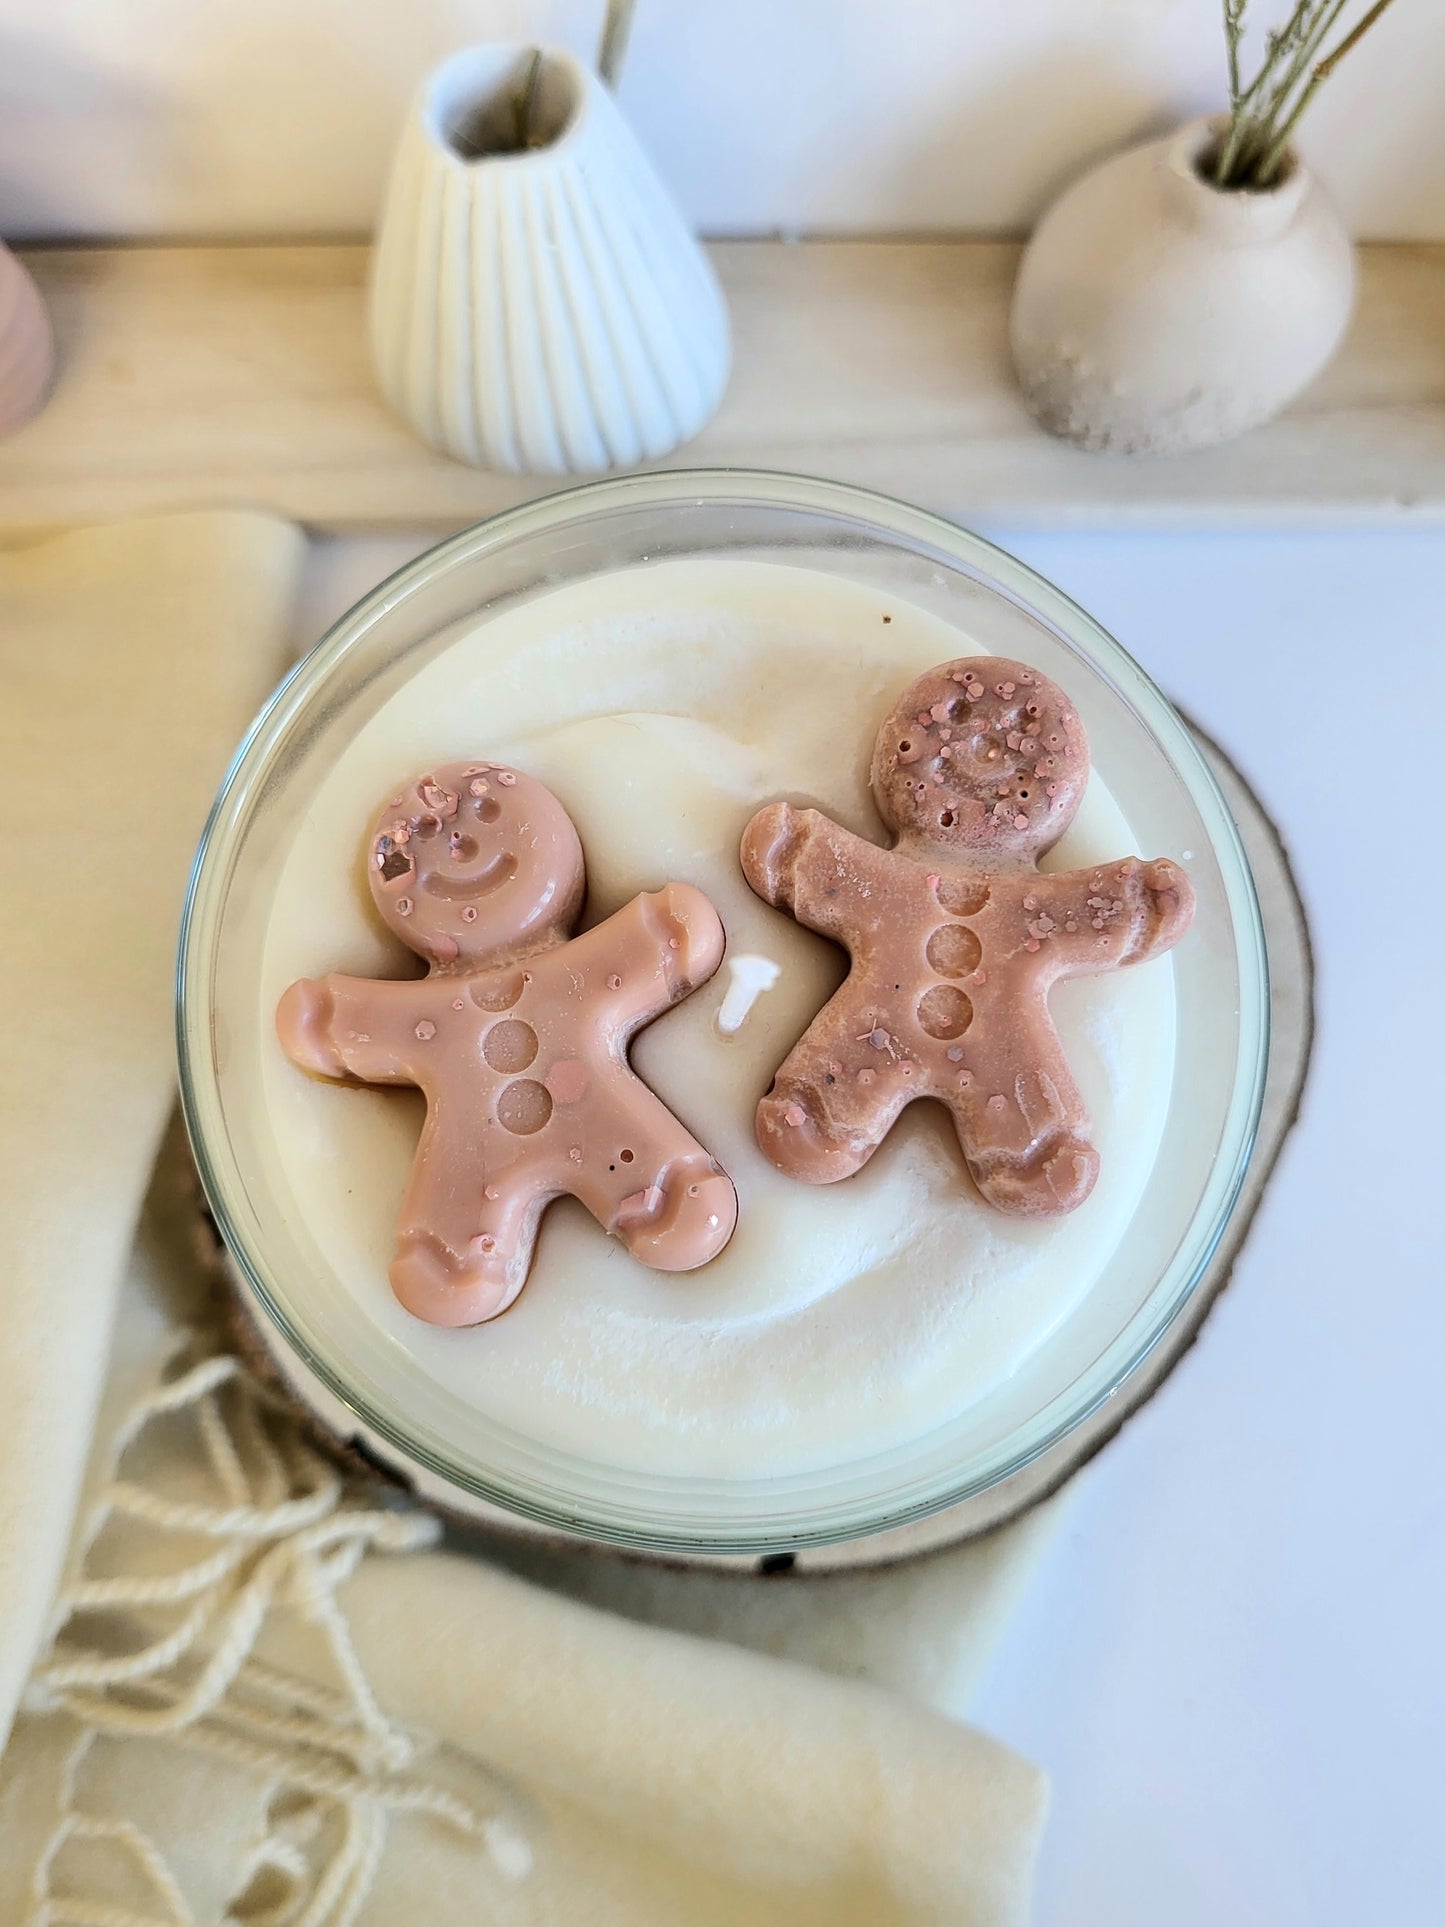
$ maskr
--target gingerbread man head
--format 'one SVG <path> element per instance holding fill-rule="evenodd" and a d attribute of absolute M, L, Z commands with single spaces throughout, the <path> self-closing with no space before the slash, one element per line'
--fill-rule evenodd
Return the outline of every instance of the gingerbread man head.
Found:
<path fill-rule="evenodd" d="M 1087 740 L 1074 708 L 1059 687 L 1026 665 L 993 656 L 950 662 L 922 675 L 903 693 L 878 732 L 872 766 L 872 786 L 877 808 L 902 845 L 929 846 L 944 860 L 990 868 L 1033 863 L 1060 839 L 1075 815 L 1090 773 Z"/>
<path fill-rule="evenodd" d="M 555 796 L 537 780 L 509 767 L 474 761 L 436 767 L 390 799 L 377 815 L 368 845 L 368 876 L 374 900 L 386 924 L 409 947 L 431 963 L 502 962 L 510 955 L 542 949 L 569 933 L 580 912 L 585 891 L 584 855 L 572 820 Z"/>

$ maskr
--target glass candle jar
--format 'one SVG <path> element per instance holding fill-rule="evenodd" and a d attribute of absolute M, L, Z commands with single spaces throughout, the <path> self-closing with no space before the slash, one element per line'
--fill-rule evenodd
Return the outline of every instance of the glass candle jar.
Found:
<path fill-rule="evenodd" d="M 186 907 L 179 965 L 179 1039 L 184 1109 L 203 1182 L 255 1329 L 283 1376 L 342 1443 L 354 1443 L 428 1499 L 464 1514 L 675 1556 L 758 1557 L 823 1546 L 881 1550 L 979 1530 L 1063 1477 L 1146 1391 L 1196 1318 L 1212 1260 L 1237 1204 L 1260 1112 L 1268 1047 L 1268 978 L 1259 907 L 1235 823 L 1189 730 L 1135 662 L 1066 597 L 1005 553 L 927 513 L 848 487 L 777 474 L 710 471 L 625 477 L 528 504 L 441 544 L 383 583 L 339 622 L 275 693 L 245 741 L 221 790 L 199 852 Z M 499 716 L 525 675 L 518 636 L 544 661 L 553 611 L 617 608 L 636 632 L 692 582 L 723 619 L 735 583 L 752 605 L 788 570 L 770 661 L 784 662 L 811 582 L 818 602 L 889 626 L 838 652 L 838 688 L 869 676 L 892 698 L 909 678 L 871 662 L 901 634 L 947 638 L 930 660 L 984 652 L 1020 659 L 1061 683 L 1086 723 L 1095 772 L 1145 854 L 1184 861 L 1198 897 L 1194 927 L 1169 960 L 1145 968 L 1172 972 L 1172 1018 L 1150 1153 L 1117 1235 L 1079 1293 L 1061 1295 L 1019 1356 L 948 1410 L 927 1408 L 915 1431 L 863 1424 L 865 1403 L 887 1401 L 887 1386 L 859 1387 L 857 1440 L 792 1451 L 783 1417 L 776 1453 L 731 1454 L 659 1430 L 657 1450 L 614 1449 L 605 1410 L 571 1425 L 561 1369 L 527 1402 L 484 1392 L 507 1319 L 460 1334 L 419 1326 L 390 1300 L 383 1256 L 357 1282 L 321 1229 L 321 1191 L 334 1191 L 333 1212 L 394 1216 L 402 1166 L 342 1169 L 281 1119 L 278 1078 L 302 1078 L 279 1058 L 269 957 L 283 883 L 320 829 L 325 783 L 463 638 L 472 700 L 494 680 Z M 705 726 L 687 707 L 687 651 L 703 664 L 710 644 L 695 599 L 654 709 L 676 727 Z M 598 716 L 609 711 L 609 629 L 577 656 Z M 498 753 L 490 741 L 443 751 L 447 702 L 435 699 L 435 756 Z M 392 784 L 427 764 L 419 737 L 378 781 Z M 795 1249 L 770 1280 L 764 1251 L 748 1288 L 765 1296 L 798 1261 Z M 415 1108 L 387 1113 L 395 1144 L 415 1144 Z M 865 767 L 872 734 L 839 741 L 839 757 Z M 352 893 L 358 904 L 365 816 L 354 823 Z M 680 1368 L 671 1395 L 686 1403 L 688 1378 Z M 848 1385 L 830 1391 L 846 1414 Z"/>

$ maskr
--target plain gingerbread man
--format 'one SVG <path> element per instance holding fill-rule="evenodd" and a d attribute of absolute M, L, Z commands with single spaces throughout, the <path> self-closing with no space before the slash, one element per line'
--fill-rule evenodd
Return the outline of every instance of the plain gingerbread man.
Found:
<path fill-rule="evenodd" d="M 1128 859 L 1087 870 L 1042 875 L 1035 865 L 1068 827 L 1084 794 L 1090 764 L 1085 733 L 1065 694 L 1035 670 L 997 657 L 950 662 L 924 675 L 905 692 L 879 731 L 872 766 L 874 802 L 898 842 L 886 851 L 813 810 L 775 803 L 755 815 L 742 838 L 742 867 L 757 894 L 849 950 L 849 976 L 785 1061 L 756 1115 L 758 1142 L 780 1170 L 808 1182 L 827 1183 L 852 1175 L 871 1157 L 907 1102 L 927 1095 L 949 1106 L 969 1171 L 985 1200 L 1006 1213 L 1038 1215 L 1068 1212 L 1087 1198 L 1099 1170 L 1089 1122 L 1048 1010 L 1048 989 L 1062 978 L 1116 969 L 1158 955 L 1180 939 L 1194 914 L 1193 887 L 1173 862 Z"/>
<path fill-rule="evenodd" d="M 419 980 L 377 981 L 335 975 L 292 985 L 277 1008 L 279 1038 L 296 1064 L 326 1077 L 419 1086 L 428 1100 L 426 1122 L 399 1221 L 390 1283 L 406 1309 L 434 1325 L 470 1325 L 495 1317 L 510 1305 L 526 1281 L 542 1212 L 559 1194 L 572 1194 L 644 1264 L 666 1271 L 692 1270 L 721 1252 L 736 1225 L 736 1192 L 716 1162 L 630 1068 L 626 1055 L 633 1034 L 708 979 L 721 963 L 725 937 L 716 911 L 701 891 L 678 883 L 638 897 L 583 936 L 571 937 L 586 891 L 583 853 L 571 818 L 545 786 L 510 768 L 475 762 L 438 767 L 385 805 L 370 836 L 368 870 L 373 896 L 386 925 L 431 966 Z"/>

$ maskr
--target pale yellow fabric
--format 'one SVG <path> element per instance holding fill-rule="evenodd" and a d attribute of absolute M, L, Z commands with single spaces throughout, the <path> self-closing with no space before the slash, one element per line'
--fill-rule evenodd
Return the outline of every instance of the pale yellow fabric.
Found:
<path fill-rule="evenodd" d="M 887 1687 L 943 1712 L 962 1717 L 980 1673 L 1054 1531 L 1067 1496 L 1062 1494 L 980 1542 L 878 1569 L 761 1579 L 739 1573 L 661 1566 L 603 1551 L 546 1549 L 499 1538 L 481 1541 L 489 1557 L 537 1583 L 643 1622 L 729 1641 Z"/>
<path fill-rule="evenodd" d="M 157 1143 L 173 1100 L 171 976 L 179 911 L 188 864 L 219 775 L 246 721 L 277 672 L 303 544 L 296 530 L 271 518 L 207 514 L 155 519 L 77 533 L 0 555 L 0 768 L 5 818 L 0 873 L 0 1009 L 4 1014 L 4 1100 L 0 1110 L 0 1301 L 5 1309 L 0 1381 L 6 1445 L 0 1516 L 0 1741 L 41 1636 L 64 1556 L 105 1365 L 117 1292 Z"/>
<path fill-rule="evenodd" d="M 1020 1921 L 1026 1913 L 1028 1858 L 1019 1851 L 1042 1815 L 1040 1787 L 1034 1771 L 986 1737 L 870 1685 L 826 1679 L 812 1669 L 633 1624 L 530 1589 L 481 1566 L 433 1555 L 411 1562 L 368 1561 L 344 1589 L 343 1604 L 364 1664 L 386 1683 L 387 1704 L 458 1744 L 476 1747 L 522 1781 L 570 1804 L 631 1849 L 648 1842 L 697 1868 L 700 1884 L 751 1888 L 752 1908 L 734 1918 L 791 1920 L 806 1901 L 821 1919 Z M 487 1628 L 485 1667 L 458 1665 L 480 1625 Z M 425 1624 L 426 1638 L 396 1643 L 396 1627 Z"/>
<path fill-rule="evenodd" d="M 171 1095 L 170 959 L 184 873 L 208 797 L 250 710 L 273 676 L 301 545 L 293 530 L 261 517 L 197 515 L 89 532 L 0 557 L 0 635 L 6 690 L 0 763 L 11 810 L 0 975 L 11 1030 L 0 1122 L 9 1189 L 0 1220 L 0 1402 L 9 1435 L 0 1473 L 0 1725 L 33 1677 L 0 1772 L 0 1920 L 220 1921 L 253 1913 L 315 1927 L 575 1923 L 1023 1923 L 1044 1795 L 1040 1775 L 1001 1746 L 916 1702 L 956 1705 L 1030 1554 L 1037 1526 L 905 1573 L 806 1583 L 678 1577 L 574 1557 L 528 1562 L 547 1591 L 470 1556 L 413 1549 L 426 1523 L 380 1511 L 366 1495 L 322 1494 L 310 1549 L 281 1528 L 278 1479 L 313 1493 L 331 1477 L 284 1413 L 267 1415 L 244 1381 L 228 1380 L 140 1430 L 117 1466 L 110 1442 L 128 1414 L 212 1369 L 213 1283 L 191 1247 L 180 1146 L 172 1139 L 132 1251 L 138 1213 Z M 231 1549 L 195 1626 L 191 1596 L 61 1622 L 53 1603 L 70 1541 L 67 1586 L 131 1588 Z M 159 1654 L 132 1688 L 79 1684 L 76 1653 L 133 1653 Z M 144 1704 L 175 1724 L 171 1737 L 87 1738 L 93 1701 L 113 1725 Z M 118 1512 L 91 1543 L 117 1475 L 163 1522 Z M 270 1572 L 281 1573 L 253 1624 L 226 1618 Z M 200 1349 L 174 1362 L 177 1328 L 203 1327 Z M 267 1536 L 248 1543 L 238 1526 L 260 1511 Z"/>

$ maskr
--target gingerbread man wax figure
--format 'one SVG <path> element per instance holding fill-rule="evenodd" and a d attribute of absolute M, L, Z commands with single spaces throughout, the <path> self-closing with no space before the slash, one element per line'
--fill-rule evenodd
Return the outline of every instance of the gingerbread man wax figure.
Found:
<path fill-rule="evenodd" d="M 1092 1190 L 1099 1167 L 1087 1116 L 1048 1011 L 1047 991 L 1059 979 L 1131 965 L 1169 949 L 1190 925 L 1194 899 L 1190 881 L 1172 861 L 1128 859 L 1046 876 L 1035 865 L 1069 826 L 1084 792 L 1090 766 L 1085 733 L 1066 695 L 1037 671 L 1002 658 L 980 657 L 945 663 L 906 690 L 879 730 L 872 765 L 873 798 L 897 845 L 884 850 L 815 811 L 775 802 L 755 815 L 742 838 L 742 865 L 756 893 L 849 950 L 850 974 L 784 1062 L 756 1114 L 759 1143 L 780 1170 L 815 1184 L 849 1177 L 871 1157 L 907 1102 L 927 1095 L 950 1109 L 968 1170 L 988 1203 L 1013 1214 L 1056 1214 L 1076 1208 Z"/>
<path fill-rule="evenodd" d="M 392 799 L 380 813 L 369 844 L 368 871 L 374 899 L 387 926 L 431 966 L 420 979 L 376 981 L 334 975 L 291 985 L 277 1011 L 278 1034 L 294 1062 L 323 1076 L 419 1086 L 427 1098 L 426 1124 L 399 1220 L 391 1282 L 399 1300 L 418 1317 L 442 1325 L 471 1325 L 503 1312 L 526 1282 L 541 1213 L 553 1198 L 570 1192 L 642 1262 L 662 1270 L 692 1270 L 724 1248 L 736 1223 L 736 1197 L 728 1176 L 631 1069 L 625 1053 L 636 1031 L 713 975 L 724 952 L 723 928 L 707 897 L 680 883 L 640 896 L 584 935 L 571 937 L 586 891 L 583 854 L 572 820 L 544 785 L 515 770 L 480 762 L 437 767 Z"/>

